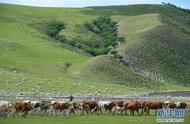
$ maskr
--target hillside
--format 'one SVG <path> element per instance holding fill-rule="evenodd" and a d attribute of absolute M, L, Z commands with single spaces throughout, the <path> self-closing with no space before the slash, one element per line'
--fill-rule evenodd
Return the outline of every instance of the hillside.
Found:
<path fill-rule="evenodd" d="M 89 11 L 84 11 L 82 12 L 91 15 L 97 15 L 97 13 L 108 14 L 112 16 L 119 24 L 119 34 L 127 39 L 129 42 L 117 49 L 126 57 L 124 58 L 128 63 L 135 71 L 140 73 L 145 76 L 152 77 L 152 79 L 164 81 L 169 82 L 175 84 L 190 85 L 189 81 L 190 81 L 189 75 L 190 73 L 190 34 L 190 14 L 173 7 L 165 5 L 133 5 L 129 6 L 124 6 L 102 7 L 94 8 Z"/>
<path fill-rule="evenodd" d="M 124 6 L 102 7 L 80 8 L 81 9 L 67 8 L 46 8 L 0 4 L 0 54 L 0 82 L 1 90 L 15 92 L 20 92 L 29 91 L 39 93 L 52 92 L 67 93 L 96 93 L 100 91 L 105 94 L 120 94 L 129 92 L 131 88 L 136 88 L 138 92 L 156 90 L 169 90 L 190 89 L 189 83 L 190 65 L 190 34 L 190 15 L 178 9 L 162 5 L 138 5 Z M 65 43 L 63 43 L 50 37 L 45 33 L 47 29 L 47 24 L 54 20 L 66 23 L 66 28 L 60 31 L 58 34 L 72 40 L 77 40 L 82 43 L 82 42 L 94 40 L 100 42 L 102 39 L 98 35 L 80 27 L 103 15 L 110 15 L 112 19 L 118 23 L 118 34 L 127 40 L 126 44 L 122 44 L 115 49 L 124 57 L 125 62 L 129 65 L 127 66 L 108 55 L 99 56 L 95 57 L 91 56 L 84 51 Z M 86 91 L 81 89 L 88 89 Z"/>

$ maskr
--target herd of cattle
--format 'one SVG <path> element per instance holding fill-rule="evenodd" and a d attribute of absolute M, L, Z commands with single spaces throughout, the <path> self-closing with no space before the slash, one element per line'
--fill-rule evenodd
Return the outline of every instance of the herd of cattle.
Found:
<path fill-rule="evenodd" d="M 56 116 L 61 112 L 65 116 L 70 116 L 68 115 L 79 113 L 80 115 L 89 114 L 103 114 L 103 109 L 105 113 L 114 115 L 115 114 L 125 114 L 127 115 L 129 110 L 130 115 L 132 116 L 136 114 L 141 115 L 150 115 L 150 110 L 155 110 L 165 108 L 169 108 L 173 109 L 178 108 L 185 109 L 187 106 L 187 104 L 182 102 L 171 102 L 167 101 L 163 102 L 153 101 L 132 100 L 124 101 L 101 101 L 91 100 L 79 102 L 69 101 L 27 101 L 29 100 L 21 102 L 16 102 L 12 103 L 8 101 L 0 101 L 0 117 L 14 116 L 12 117 L 18 116 L 19 118 L 19 113 L 22 113 L 20 117 L 24 117 L 25 119 L 29 112 L 33 115 L 47 116 L 51 117 Z"/>

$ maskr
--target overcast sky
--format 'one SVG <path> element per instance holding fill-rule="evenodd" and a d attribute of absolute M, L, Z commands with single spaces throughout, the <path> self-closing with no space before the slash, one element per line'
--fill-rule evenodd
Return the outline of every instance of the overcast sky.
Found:
<path fill-rule="evenodd" d="M 165 2 L 169 2 L 181 7 L 185 8 L 189 8 L 190 10 L 190 0 L 0 0 L 0 3 L 7 3 L 23 5 L 37 6 L 50 7 L 80 7 L 93 6 L 97 6 L 114 5 L 121 5 L 138 4 L 159 4 L 164 1 Z"/>

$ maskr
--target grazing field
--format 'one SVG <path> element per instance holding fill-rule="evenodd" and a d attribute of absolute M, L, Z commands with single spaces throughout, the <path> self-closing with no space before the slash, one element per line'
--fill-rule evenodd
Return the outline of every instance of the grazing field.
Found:
<path fill-rule="evenodd" d="M 65 117 L 60 115 L 57 117 L 50 117 L 52 118 L 46 117 L 41 117 L 37 116 L 33 117 L 34 116 L 29 116 L 25 119 L 26 118 L 16 118 L 10 117 L 3 119 L 4 118 L 0 118 L 0 124 L 38 124 L 44 123 L 45 124 L 140 124 L 154 124 L 158 122 L 156 122 L 156 118 L 153 114 L 153 110 L 151 116 L 135 116 L 117 115 L 96 115 L 87 115 L 81 116 L 77 115 L 75 116 L 71 115 L 70 117 Z M 190 122 L 190 117 L 187 115 L 190 115 L 190 111 L 186 111 L 185 115 L 185 120 L 184 124 L 189 124 Z M 168 122 L 167 124 L 169 124 Z"/>
<path fill-rule="evenodd" d="M 141 5 L 123 6 L 101 7 L 93 7 L 76 9 L 74 8 L 46 8 L 23 6 L 4 4 L 0 4 L 0 27 L 0 81 L 0 86 L 2 91 L 9 92 L 29 92 L 42 94 L 48 92 L 68 94 L 74 93 L 111 94 L 124 94 L 130 92 L 148 92 L 168 90 L 190 90 L 189 79 L 189 65 L 190 67 L 189 59 L 190 55 L 189 50 L 189 35 L 190 30 L 189 23 L 189 19 L 190 15 L 176 8 L 164 5 Z M 117 22 L 118 26 L 118 34 L 126 39 L 127 42 L 118 46 L 115 50 L 125 58 L 126 65 L 116 59 L 113 59 L 110 54 L 94 57 L 82 50 L 65 43 L 63 43 L 50 37 L 46 33 L 48 24 L 53 21 L 57 21 L 64 22 L 65 28 L 57 34 L 73 40 L 77 39 L 82 43 L 92 43 L 95 41 L 101 42 L 102 39 L 92 32 L 84 28 L 84 24 L 91 22 L 99 17 L 105 15 L 110 15 L 111 19 Z"/>

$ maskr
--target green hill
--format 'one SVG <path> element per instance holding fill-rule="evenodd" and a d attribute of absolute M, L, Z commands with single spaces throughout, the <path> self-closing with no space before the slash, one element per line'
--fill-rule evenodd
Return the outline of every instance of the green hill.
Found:
<path fill-rule="evenodd" d="M 119 34 L 129 40 L 127 43 L 119 48 L 118 49 L 125 57 L 127 61 L 135 71 L 139 72 L 143 75 L 150 77 L 156 80 L 160 80 L 176 84 L 180 84 L 189 86 L 190 76 L 189 78 L 190 70 L 190 36 L 190 14 L 172 6 L 164 5 L 132 5 L 128 6 L 124 6 L 102 7 L 93 8 L 87 11 L 82 12 L 90 15 L 107 14 L 111 15 L 119 24 Z"/>
<path fill-rule="evenodd" d="M 26 91 L 30 91 L 40 93 L 48 92 L 81 93 L 95 93 L 100 90 L 106 93 L 120 94 L 130 91 L 130 88 L 137 88 L 138 92 L 149 91 L 148 87 L 152 90 L 169 90 L 190 89 L 189 81 L 190 67 L 190 20 L 190 14 L 178 9 L 164 5 L 137 5 L 123 6 L 101 7 L 79 8 L 81 9 L 69 8 L 46 8 L 1 4 L 0 5 L 0 55 L 0 82 L 1 90 L 17 92 Z M 103 39 L 96 34 L 85 29 L 81 26 L 92 21 L 102 15 L 110 15 L 112 19 L 118 23 L 118 34 L 126 39 L 127 43 L 119 45 L 116 49 L 123 57 L 128 66 L 113 58 L 109 55 L 94 57 L 90 56 L 84 51 L 54 39 L 46 35 L 47 24 L 55 20 L 65 23 L 65 28 L 59 32 L 59 36 L 64 36 L 69 39 L 82 42 L 94 40 L 99 42 Z M 81 90 L 92 86 L 96 87 L 89 90 Z"/>

